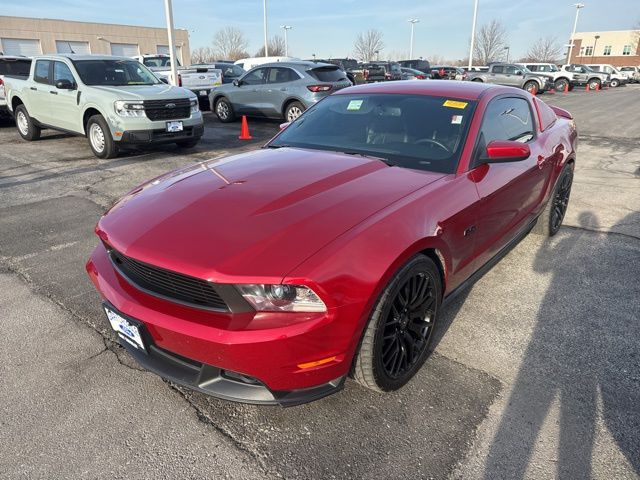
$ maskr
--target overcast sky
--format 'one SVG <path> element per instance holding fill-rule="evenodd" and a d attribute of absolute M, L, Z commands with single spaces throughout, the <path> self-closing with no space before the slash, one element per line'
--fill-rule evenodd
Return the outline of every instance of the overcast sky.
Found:
<path fill-rule="evenodd" d="M 473 10 L 473 0 L 268 0 L 269 35 L 282 34 L 281 25 L 286 24 L 294 27 L 289 33 L 290 54 L 301 57 L 310 57 L 314 52 L 319 57 L 341 57 L 353 54 L 353 44 L 357 33 L 370 28 L 380 29 L 384 35 L 385 48 L 381 55 L 408 56 L 410 29 L 407 19 L 416 18 L 414 57 L 438 55 L 454 61 L 467 56 Z M 554 0 L 480 0 L 478 25 L 497 19 L 501 20 L 507 29 L 512 58 L 524 55 L 530 42 L 547 35 L 557 36 L 559 44 L 566 44 L 572 29 L 575 11 L 570 1 Z M 0 15 L 8 15 L 128 24 L 160 27 L 165 25 L 163 0 L 33 0 L 15 1 L 1 0 Z M 249 41 L 249 53 L 253 54 L 262 44 L 262 0 L 173 0 L 175 27 L 189 30 L 191 48 L 209 45 L 216 30 L 229 24 L 244 31 Z M 628 30 L 640 19 L 640 0 L 585 0 L 586 8 L 581 10 L 578 31 Z"/>

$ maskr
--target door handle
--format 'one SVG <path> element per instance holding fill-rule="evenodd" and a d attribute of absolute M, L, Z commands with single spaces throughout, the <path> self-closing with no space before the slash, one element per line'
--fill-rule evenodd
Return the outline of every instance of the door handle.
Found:
<path fill-rule="evenodd" d="M 30 90 L 37 91 L 37 88 L 35 87 L 30 87 Z"/>
<path fill-rule="evenodd" d="M 280 91 L 287 91 L 287 88 L 280 88 Z"/>
<path fill-rule="evenodd" d="M 58 92 L 56 91 L 50 91 L 49 93 L 51 94 L 58 95 Z"/>

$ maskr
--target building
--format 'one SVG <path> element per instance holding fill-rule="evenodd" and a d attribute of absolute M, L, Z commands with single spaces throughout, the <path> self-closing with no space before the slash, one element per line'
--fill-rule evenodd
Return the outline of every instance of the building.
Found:
<path fill-rule="evenodd" d="M 573 38 L 574 40 L 574 45 L 570 61 L 569 63 L 590 64 L 610 64 L 616 66 L 640 66 L 640 30 L 625 30 L 622 31 L 588 32 L 576 33 Z"/>
<path fill-rule="evenodd" d="M 141 54 L 169 54 L 167 28 L 158 28 L 49 19 L 42 19 L 6 16 L 0 16 L 0 51 L 7 55 L 24 55 L 29 56 L 54 53 L 107 54 L 126 56 L 135 56 Z M 181 64 L 187 66 L 190 62 L 190 55 L 188 31 L 184 29 L 175 29 L 176 54 Z"/>

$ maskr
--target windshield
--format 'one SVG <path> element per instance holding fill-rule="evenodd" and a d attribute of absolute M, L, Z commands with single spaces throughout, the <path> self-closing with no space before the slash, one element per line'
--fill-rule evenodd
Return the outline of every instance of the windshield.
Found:
<path fill-rule="evenodd" d="M 170 56 L 159 56 L 157 57 L 145 57 L 143 60 L 144 65 L 148 67 L 154 68 L 159 67 L 170 67 L 171 65 Z M 179 61 L 177 61 L 178 66 L 181 66 Z"/>
<path fill-rule="evenodd" d="M 475 106 L 475 102 L 431 96 L 398 94 L 332 95 L 312 107 L 268 144 L 268 148 L 289 147 L 334 151 L 378 157 L 390 164 L 406 168 L 445 173 L 455 172 Z"/>
<path fill-rule="evenodd" d="M 144 66 L 135 60 L 99 60 L 79 60 L 73 61 L 75 67 L 83 83 L 86 85 L 101 86 L 154 85 L 160 83 L 157 77 Z"/>

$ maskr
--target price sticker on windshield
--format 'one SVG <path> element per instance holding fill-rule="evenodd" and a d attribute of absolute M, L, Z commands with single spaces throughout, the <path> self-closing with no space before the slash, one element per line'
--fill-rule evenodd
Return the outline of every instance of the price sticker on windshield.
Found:
<path fill-rule="evenodd" d="M 466 102 L 457 101 L 451 100 L 446 100 L 443 104 L 443 106 L 452 108 L 463 109 L 469 104 Z"/>
<path fill-rule="evenodd" d="M 351 111 L 356 110 L 356 111 L 360 109 L 363 103 L 363 100 L 351 100 L 348 105 L 346 109 Z"/>

